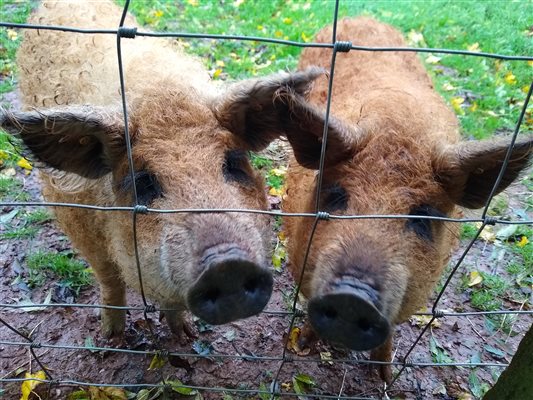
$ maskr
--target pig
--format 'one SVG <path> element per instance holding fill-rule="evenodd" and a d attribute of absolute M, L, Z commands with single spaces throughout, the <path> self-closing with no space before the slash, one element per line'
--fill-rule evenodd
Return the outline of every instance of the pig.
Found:
<path fill-rule="evenodd" d="M 454 113 L 434 90 L 431 80 L 415 53 L 407 52 L 369 52 L 353 51 L 337 54 L 332 96 L 331 112 L 319 209 L 328 213 L 343 215 L 412 215 L 406 219 L 371 219 L 318 221 L 303 277 L 300 282 L 307 245 L 314 220 L 309 218 L 286 218 L 285 227 L 288 239 L 289 268 L 307 300 L 308 322 L 302 331 L 301 345 L 310 345 L 318 337 L 358 351 L 371 350 L 371 360 L 391 362 L 393 326 L 406 320 L 423 305 L 448 262 L 458 235 L 459 224 L 425 219 L 416 216 L 460 218 L 461 207 L 475 209 L 485 205 L 502 165 L 511 140 L 461 141 L 459 125 Z M 314 212 L 322 135 L 309 132 L 306 140 L 303 135 L 293 142 L 294 155 L 289 163 L 285 196 L 282 207 L 285 212 Z M 405 47 L 401 33 L 390 26 L 367 17 L 340 20 L 336 40 L 353 42 L 359 45 L 381 47 Z M 529 163 L 533 145 L 532 136 L 521 135 L 515 145 L 497 193 L 505 189 Z M 331 49 L 307 48 L 302 53 L 299 63 L 301 69 L 314 65 L 330 69 Z M 316 109 L 323 108 L 327 97 L 327 80 L 315 81 L 309 100 Z M 317 42 L 331 42 L 332 28 L 326 27 L 316 35 Z M 380 375 L 387 382 L 391 381 L 391 365 L 380 365 Z"/>
<path fill-rule="evenodd" d="M 255 315 L 265 307 L 271 294 L 273 281 L 267 258 L 271 235 L 269 216 L 246 213 L 144 213 L 148 209 L 243 209 L 266 210 L 268 206 L 263 179 L 250 165 L 249 151 L 258 151 L 289 130 L 298 136 L 303 129 L 292 124 L 288 99 L 294 95 L 305 96 L 313 80 L 324 72 L 316 68 L 292 74 L 283 72 L 266 77 L 224 85 L 215 85 L 201 62 L 184 53 L 171 41 L 149 38 L 122 39 L 123 66 L 134 174 L 129 169 L 117 60 L 115 36 L 58 32 L 41 29 L 25 31 L 18 58 L 20 88 L 24 111 L 15 112 L 0 110 L 0 127 L 19 137 L 41 170 L 42 190 L 45 201 L 106 206 L 140 206 L 136 224 L 139 260 L 144 294 L 167 310 L 165 317 L 171 331 L 185 338 L 193 334 L 187 310 L 211 324 L 221 324 Z M 54 207 L 58 223 L 91 266 L 100 287 L 102 305 L 126 306 L 126 286 L 141 290 L 136 263 L 131 212 L 101 212 L 82 208 Z M 110 0 L 92 1 L 44 1 L 30 18 L 28 23 L 116 30 L 122 10 Z M 125 327 L 125 310 L 103 309 L 101 313 L 102 336 L 121 336 Z M 128 15 L 124 26 L 138 26 L 134 18 Z M 132 192 L 135 184 L 137 200 Z M 323 122 L 323 114 L 316 117 Z"/>

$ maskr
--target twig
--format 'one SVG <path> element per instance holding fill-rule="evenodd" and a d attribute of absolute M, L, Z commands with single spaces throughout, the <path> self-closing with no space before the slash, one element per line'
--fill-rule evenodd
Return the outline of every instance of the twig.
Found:
<path fill-rule="evenodd" d="M 471 328 L 477 336 L 485 342 L 486 342 L 486 339 L 476 330 L 474 325 L 470 319 L 471 318 L 467 317 L 466 318 L 471 325 Z"/>
<path fill-rule="evenodd" d="M 342 381 L 340 390 L 337 397 L 338 397 L 338 400 L 342 394 L 343 390 L 344 390 L 345 380 L 347 372 L 347 371 L 346 367 L 345 367 Z"/>

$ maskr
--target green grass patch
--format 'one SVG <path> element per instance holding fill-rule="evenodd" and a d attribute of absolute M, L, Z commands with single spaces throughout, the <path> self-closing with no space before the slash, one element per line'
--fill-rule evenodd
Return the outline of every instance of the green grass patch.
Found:
<path fill-rule="evenodd" d="M 461 240 L 469 240 L 473 239 L 476 235 L 479 229 L 472 223 L 463 223 L 461 227 L 460 236 Z"/>
<path fill-rule="evenodd" d="M 15 29 L 0 27 L 0 93 L 4 93 L 13 90 L 16 83 L 16 51 L 20 43 L 22 35 L 20 29 Z M 0 15 L 0 20 L 4 22 L 21 23 L 25 23 L 35 1 L 27 1 L 5 0 L 2 3 L 2 11 Z"/>
<path fill-rule="evenodd" d="M 273 167 L 273 161 L 270 159 L 266 157 L 252 153 L 250 155 L 251 163 L 254 168 L 259 170 L 272 169 Z"/>
<path fill-rule="evenodd" d="M 29 273 L 27 279 L 28 285 L 32 287 L 41 286 L 45 281 L 48 276 L 60 279 L 60 285 L 70 288 L 78 295 L 80 289 L 92 283 L 92 270 L 83 262 L 74 258 L 71 253 L 59 253 L 39 251 L 27 256 L 26 261 Z"/>
<path fill-rule="evenodd" d="M 42 224 L 49 221 L 53 219 L 53 215 L 46 209 L 42 208 L 44 209 L 39 209 L 26 214 L 24 218 L 27 224 Z"/>
<path fill-rule="evenodd" d="M 30 239 L 35 238 L 39 230 L 39 228 L 35 226 L 24 226 L 24 227 L 8 230 L 0 235 L 0 239 Z"/>

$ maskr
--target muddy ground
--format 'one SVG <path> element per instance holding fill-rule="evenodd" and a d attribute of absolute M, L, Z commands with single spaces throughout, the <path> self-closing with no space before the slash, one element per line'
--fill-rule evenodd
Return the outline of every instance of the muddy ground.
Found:
<path fill-rule="evenodd" d="M 54 379 L 87 382 L 98 386 L 101 382 L 119 385 L 157 383 L 167 380 L 179 380 L 187 385 L 216 388 L 256 390 L 261 387 L 268 388 L 279 369 L 291 316 L 266 314 L 220 327 L 210 327 L 197 320 L 198 338 L 182 343 L 171 335 L 165 323 L 159 321 L 157 313 L 148 315 L 156 338 L 151 333 L 141 311 L 132 311 L 128 314 L 126 334 L 122 341 L 107 341 L 100 336 L 98 311 L 92 308 L 58 307 L 32 312 L 3 308 L 0 317 L 22 333 L 30 334 L 34 342 L 44 345 L 96 346 L 141 351 L 165 350 L 191 355 L 170 357 L 164 366 L 150 370 L 151 355 L 80 349 L 35 348 L 35 353 Z M 410 363 L 455 362 L 509 363 L 522 336 L 533 322 L 532 315 L 521 315 L 509 323 L 509 318 L 499 326 L 490 323 L 485 316 L 447 317 L 439 320 L 440 326 L 429 329 L 409 357 Z M 288 350 L 290 361 L 284 363 L 280 373 L 278 389 L 283 393 L 294 392 L 293 377 L 304 374 L 314 379 L 315 385 L 307 388 L 309 399 L 319 394 L 343 397 L 383 398 L 383 384 L 372 369 L 357 362 L 368 359 L 368 353 L 355 353 L 320 343 L 305 356 L 299 356 Z M 27 275 L 25 255 L 37 249 L 52 251 L 67 251 L 71 245 L 52 220 L 43 224 L 33 239 L 0 239 L 0 303 L 16 304 L 29 299 L 34 303 L 42 303 L 51 290 L 51 303 L 99 304 L 98 288 L 86 287 L 77 297 L 51 278 L 42 287 L 30 289 L 24 280 Z M 483 367 L 475 368 L 442 366 L 438 367 L 407 367 L 387 393 L 390 398 L 433 399 L 471 398 L 482 393 L 483 386 L 491 385 L 502 369 L 497 367 Z M 447 289 L 438 309 L 460 312 L 477 311 L 470 306 L 469 289 L 461 289 L 461 279 L 472 266 L 479 271 L 493 271 L 505 275 L 505 266 L 512 256 L 508 253 L 496 263 L 493 256 L 494 245 L 481 240 L 477 242 Z M 0 379 L 23 377 L 26 371 L 36 372 L 41 369 L 26 346 L 14 343 L 26 341 L 2 324 L 0 330 Z M 290 311 L 293 295 L 293 283 L 284 265 L 280 273 L 275 272 L 275 288 L 267 310 Z M 395 337 L 395 361 L 401 361 L 422 329 L 414 319 L 397 327 Z M 43 399 L 64 399 L 80 385 L 60 385 L 50 388 L 42 384 L 35 389 Z M 38 174 L 34 171 L 28 175 L 18 168 L 17 173 L 30 200 L 40 200 Z M 21 395 L 21 382 L 0 384 L 5 399 L 18 399 Z M 514 207 L 523 209 L 524 186 L 517 184 L 511 191 L 510 215 Z M 506 299 L 503 308 L 510 310 L 527 309 L 532 302 L 519 303 Z M 226 391 L 226 398 L 270 398 L 256 393 L 231 393 Z M 200 394 L 207 399 L 224 398 L 223 391 L 203 389 Z M 130 292 L 127 297 L 129 306 L 142 306 L 142 300 L 136 293 Z M 0 215 L 8 215 L 14 208 L 0 205 Z M 16 216 L 9 223 L 10 229 L 24 222 Z M 455 261 L 467 245 L 465 240 L 454 256 Z M 1 224 L 0 234 L 8 229 L 8 224 Z M 296 319 L 296 325 L 301 326 L 302 320 Z M 257 359 L 270 356 L 270 361 Z M 127 389 L 138 392 L 140 387 Z M 175 392 L 170 398 L 179 398 Z"/>

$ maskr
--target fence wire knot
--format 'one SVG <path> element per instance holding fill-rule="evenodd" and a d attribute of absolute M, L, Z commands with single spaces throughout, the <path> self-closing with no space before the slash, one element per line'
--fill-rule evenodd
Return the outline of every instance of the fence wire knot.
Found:
<path fill-rule="evenodd" d="M 350 51 L 352 47 L 352 43 L 348 41 L 336 41 L 334 44 L 334 50 L 337 52 L 348 52 Z"/>
<path fill-rule="evenodd" d="M 436 310 L 434 311 L 433 312 L 433 316 L 436 318 L 441 318 L 445 316 L 443 315 L 445 315 L 443 310 Z"/>
<path fill-rule="evenodd" d="M 295 317 L 304 317 L 305 315 L 304 311 L 299 309 L 296 309 L 294 312 Z"/>
<path fill-rule="evenodd" d="M 318 211 L 316 215 L 317 219 L 322 220 L 329 220 L 330 218 L 330 214 L 326 212 L 322 211 Z"/>
<path fill-rule="evenodd" d="M 42 346 L 42 344 L 38 342 L 33 342 L 30 344 L 30 348 L 33 349 L 41 348 Z"/>
<path fill-rule="evenodd" d="M 127 27 L 121 26 L 123 27 L 119 27 L 117 33 L 120 37 L 123 37 L 132 39 L 136 37 L 137 31 L 137 27 Z"/>
<path fill-rule="evenodd" d="M 146 305 L 144 311 L 147 313 L 153 313 L 157 311 L 155 305 L 151 304 L 147 304 L 149 305 Z"/>
<path fill-rule="evenodd" d="M 148 207 L 144 205 L 135 205 L 134 209 L 134 213 L 139 214 L 147 214 L 148 212 Z"/>
<path fill-rule="evenodd" d="M 498 220 L 497 218 L 489 216 L 488 216 L 486 217 L 485 217 L 484 221 L 486 225 L 490 225 L 494 226 Z"/>

